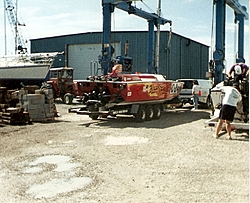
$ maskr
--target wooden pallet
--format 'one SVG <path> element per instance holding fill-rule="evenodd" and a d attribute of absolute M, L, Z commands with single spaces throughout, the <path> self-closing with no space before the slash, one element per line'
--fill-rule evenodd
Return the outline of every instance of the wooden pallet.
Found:
<path fill-rule="evenodd" d="M 0 115 L 0 121 L 3 123 L 13 125 L 27 124 L 31 123 L 30 116 L 29 118 L 29 113 L 22 110 L 23 109 L 17 108 L 7 108 L 5 112 L 1 112 Z"/>

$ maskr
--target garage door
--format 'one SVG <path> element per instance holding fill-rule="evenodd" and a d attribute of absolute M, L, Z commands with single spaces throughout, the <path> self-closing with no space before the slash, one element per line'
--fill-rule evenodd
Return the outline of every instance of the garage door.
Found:
<path fill-rule="evenodd" d="M 76 44 L 72 45 L 68 45 L 68 66 L 74 68 L 74 78 L 75 80 L 82 79 L 86 79 L 88 76 L 93 75 L 100 75 L 102 74 L 100 65 L 98 62 L 98 56 L 102 56 L 101 55 L 102 44 Z M 115 55 L 117 56 L 121 55 L 120 53 L 121 47 L 120 43 L 116 43 L 111 45 L 115 48 Z"/>

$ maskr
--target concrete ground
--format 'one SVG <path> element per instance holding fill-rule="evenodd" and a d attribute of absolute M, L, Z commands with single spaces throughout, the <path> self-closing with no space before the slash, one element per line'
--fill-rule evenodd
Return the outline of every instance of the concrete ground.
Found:
<path fill-rule="evenodd" d="M 191 107 L 185 106 L 181 109 L 175 109 L 164 112 L 159 120 L 154 120 L 141 123 L 137 123 L 131 118 L 106 119 L 92 120 L 87 116 L 68 112 L 69 105 L 57 104 L 57 109 L 62 116 L 50 122 L 19 126 L 0 125 L 0 202 L 14 203 L 48 202 L 52 203 L 80 202 L 95 203 L 99 202 L 116 203 L 161 203 L 166 202 L 249 203 L 249 137 L 247 132 L 232 133 L 233 140 L 227 140 L 223 131 L 219 139 L 213 138 L 214 128 L 206 127 L 204 123 L 210 116 L 210 111 L 201 109 L 194 111 L 190 111 Z"/>

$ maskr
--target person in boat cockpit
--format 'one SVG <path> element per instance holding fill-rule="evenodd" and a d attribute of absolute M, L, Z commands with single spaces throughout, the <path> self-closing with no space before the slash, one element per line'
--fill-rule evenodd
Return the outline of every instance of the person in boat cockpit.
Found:
<path fill-rule="evenodd" d="M 112 68 L 112 72 L 108 75 L 111 77 L 119 77 L 122 72 L 122 64 L 117 64 Z"/>

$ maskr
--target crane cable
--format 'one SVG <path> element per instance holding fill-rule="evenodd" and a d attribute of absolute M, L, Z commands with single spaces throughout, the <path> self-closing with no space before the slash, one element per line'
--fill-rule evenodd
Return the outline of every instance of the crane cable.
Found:
<path fill-rule="evenodd" d="M 170 24 L 169 36 L 167 46 L 167 48 L 170 48 L 171 46 L 172 32 L 172 24 Z M 154 12 L 147 4 L 142 1 L 144 0 L 141 0 L 141 1 L 146 8 L 147 6 L 147 9 L 151 11 L 153 14 Z"/>
<path fill-rule="evenodd" d="M 167 48 L 170 48 L 171 46 L 172 30 L 172 25 L 170 25 L 169 38 L 168 39 Z"/>
<path fill-rule="evenodd" d="M 235 24 L 234 29 L 235 27 L 234 34 L 234 48 L 233 52 L 235 52 L 233 54 L 235 58 L 233 59 L 236 61 L 238 53 L 236 50 L 237 42 L 237 20 L 235 20 Z"/>
<path fill-rule="evenodd" d="M 142 1 L 144 0 L 141 0 L 142 4 L 151 12 L 154 13 L 154 12 L 147 4 Z"/>
<path fill-rule="evenodd" d="M 211 40 L 210 44 L 211 42 L 210 47 L 210 59 L 214 58 L 213 57 L 214 47 L 213 48 L 214 33 L 214 21 L 215 9 L 215 5 L 213 2 L 212 11 L 212 18 L 211 33 L 211 38 L 210 36 Z"/>

